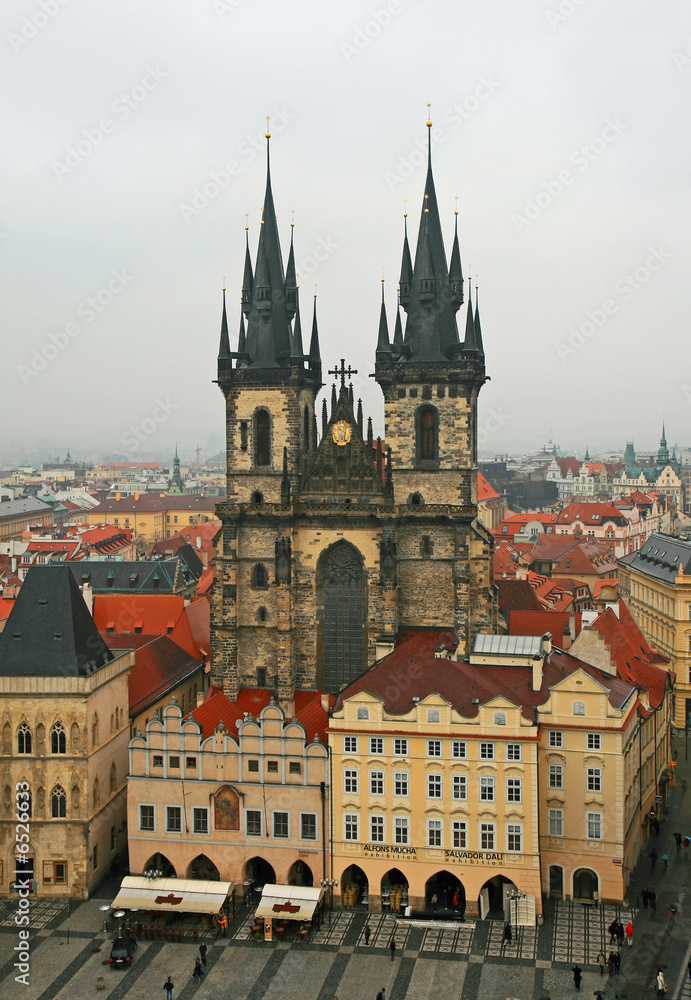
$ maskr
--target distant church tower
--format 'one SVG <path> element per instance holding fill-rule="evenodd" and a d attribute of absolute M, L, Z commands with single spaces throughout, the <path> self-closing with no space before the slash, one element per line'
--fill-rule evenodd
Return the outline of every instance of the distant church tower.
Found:
<path fill-rule="evenodd" d="M 465 341 L 459 340 L 455 316 L 465 297 L 457 232 L 448 269 L 430 161 L 414 266 L 405 238 L 400 293 L 407 319 L 404 336 L 399 313 L 391 343 L 383 295 L 376 352 L 376 379 L 385 395 L 386 443 L 373 440 L 371 419 L 365 425 L 360 400 L 356 408 L 347 365 L 334 369 L 330 407 L 322 400 L 319 435 L 315 402 L 323 381 L 315 305 L 309 350 L 304 351 L 292 239 L 284 273 L 270 179 L 267 132 L 267 184 L 254 271 L 247 240 L 237 351 L 231 351 L 224 292 L 217 380 L 226 401 L 227 497 L 216 509 L 223 524 L 216 541 L 211 642 L 212 681 L 234 698 L 241 686 L 270 686 L 288 707 L 297 689 L 321 688 L 335 693 L 374 663 L 379 649 L 393 646 L 400 628 L 431 627 L 453 631 L 462 658 L 472 633 L 496 629 L 491 535 L 477 520 L 477 395 L 486 378 L 478 307 L 468 302 Z"/>

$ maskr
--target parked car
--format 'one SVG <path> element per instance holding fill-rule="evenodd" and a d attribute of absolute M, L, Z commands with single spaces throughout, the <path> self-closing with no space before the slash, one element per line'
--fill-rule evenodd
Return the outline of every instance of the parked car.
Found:
<path fill-rule="evenodd" d="M 124 967 L 129 967 L 132 962 L 133 955 L 137 947 L 137 942 L 135 938 L 131 937 L 122 937 L 117 939 L 113 943 L 109 963 L 111 967 L 119 966 Z"/>

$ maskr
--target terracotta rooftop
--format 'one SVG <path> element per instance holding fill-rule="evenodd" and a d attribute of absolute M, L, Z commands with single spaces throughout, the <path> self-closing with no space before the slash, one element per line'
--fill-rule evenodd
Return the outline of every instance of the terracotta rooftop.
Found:
<path fill-rule="evenodd" d="M 251 713 L 256 719 L 269 703 L 274 694 L 273 690 L 262 688 L 241 688 L 236 701 L 231 701 L 219 688 L 212 688 L 201 706 L 193 710 L 190 714 L 202 727 L 202 738 L 205 739 L 213 733 L 220 721 L 231 735 L 237 736 L 237 723 L 242 721 L 247 713 Z M 311 740 L 316 734 L 321 742 L 326 743 L 326 732 L 328 724 L 328 715 L 321 705 L 321 691 L 296 691 L 295 696 L 295 715 L 298 722 L 304 726 L 307 740 Z M 333 697 L 329 695 L 329 703 L 333 705 Z"/>
<path fill-rule="evenodd" d="M 203 671 L 203 663 L 191 656 L 168 637 L 163 634 L 135 651 L 135 665 L 129 676 L 129 709 L 131 718 L 145 709 L 196 672 Z"/>
<path fill-rule="evenodd" d="M 133 633 L 138 632 L 155 636 L 165 635 L 172 631 L 184 609 L 184 596 L 174 594 L 142 594 L 136 592 L 130 593 L 95 594 L 93 598 L 93 618 L 100 633 Z"/>

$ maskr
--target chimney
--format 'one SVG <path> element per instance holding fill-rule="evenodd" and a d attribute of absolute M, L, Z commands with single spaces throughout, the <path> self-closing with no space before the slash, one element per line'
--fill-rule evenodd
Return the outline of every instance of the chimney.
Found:
<path fill-rule="evenodd" d="M 139 493 L 137 492 L 135 492 L 134 496 L 134 500 L 137 501 L 139 500 Z"/>
<path fill-rule="evenodd" d="M 543 658 L 541 654 L 535 654 L 532 659 L 532 688 L 533 692 L 537 692 L 541 689 L 542 683 L 542 672 Z"/>
<path fill-rule="evenodd" d="M 93 615 L 93 594 L 92 587 L 90 582 L 84 582 L 82 586 L 82 591 L 83 597 L 90 615 Z"/>
<path fill-rule="evenodd" d="M 121 499 L 121 493 L 117 491 L 115 499 L 118 501 Z"/>

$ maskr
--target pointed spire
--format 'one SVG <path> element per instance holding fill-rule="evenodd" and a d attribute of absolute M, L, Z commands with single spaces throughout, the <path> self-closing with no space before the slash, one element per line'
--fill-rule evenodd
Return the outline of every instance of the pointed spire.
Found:
<path fill-rule="evenodd" d="M 376 464 L 378 483 L 383 482 L 383 458 L 381 444 L 381 437 L 378 437 L 376 443 Z"/>
<path fill-rule="evenodd" d="M 384 488 L 384 492 L 386 496 L 393 497 L 393 486 L 392 463 L 392 453 L 391 446 L 386 446 L 386 464 Z"/>
<path fill-rule="evenodd" d="M 331 392 L 331 412 L 332 418 L 337 406 L 337 399 L 336 386 L 333 382 Z"/>
<path fill-rule="evenodd" d="M 404 242 L 402 256 L 401 268 L 399 280 L 400 294 L 400 303 L 406 310 L 409 302 L 413 270 L 412 262 L 408 238 L 407 225 L 407 202 L 404 214 Z"/>
<path fill-rule="evenodd" d="M 226 305 L 225 283 L 224 281 L 223 292 L 223 298 L 222 317 L 219 350 L 218 358 L 230 359 L 231 355 L 228 328 Z"/>
<path fill-rule="evenodd" d="M 289 320 L 292 320 L 295 314 L 297 297 L 297 281 L 294 254 L 294 213 L 291 222 L 291 232 L 290 247 L 286 271 L 285 287 L 286 309 Z"/>
<path fill-rule="evenodd" d="M 290 504 L 291 492 L 291 488 L 288 473 L 288 451 L 287 446 L 284 446 L 283 453 L 283 469 L 281 487 L 281 503 L 285 506 Z"/>
<path fill-rule="evenodd" d="M 299 292 L 296 287 L 295 314 L 291 359 L 301 361 L 304 355 L 301 326 L 301 322 L 299 304 Z"/>
<path fill-rule="evenodd" d="M 354 392 L 352 382 L 351 382 L 348 389 L 348 399 L 351 407 L 351 409 L 354 403 Z"/>
<path fill-rule="evenodd" d="M 246 233 L 246 248 L 244 270 L 242 292 L 242 309 L 246 316 L 249 316 L 252 295 L 253 283 L 253 274 L 249 246 L 249 236 L 248 238 L 249 227 L 246 221 L 245 231 Z"/>
<path fill-rule="evenodd" d="M 454 239 L 449 270 L 449 285 L 452 301 L 459 306 L 464 302 L 464 282 L 458 237 L 458 210 L 456 206 L 455 212 Z"/>
<path fill-rule="evenodd" d="M 316 450 L 317 446 L 318 434 L 317 421 L 316 414 L 313 413 L 312 418 L 312 435 L 310 445 L 310 450 L 313 454 Z"/>
<path fill-rule="evenodd" d="M 475 340 L 476 346 L 480 354 L 484 356 L 484 352 L 481 328 L 478 297 L 479 295 L 478 284 L 476 283 L 475 315 L 474 320 Z"/>
<path fill-rule="evenodd" d="M 378 338 L 376 352 L 378 360 L 380 355 L 388 355 L 391 353 L 385 304 L 384 291 L 384 278 L 381 279 L 381 305 Z"/>
<path fill-rule="evenodd" d="M 322 400 L 322 438 L 326 436 L 328 425 L 328 410 L 326 396 Z"/>
<path fill-rule="evenodd" d="M 373 449 L 374 445 L 373 440 L 373 432 L 372 419 L 370 415 L 367 420 L 367 444 L 369 449 Z"/>
<path fill-rule="evenodd" d="M 396 317 L 393 342 L 394 347 L 399 348 L 403 343 L 403 334 L 401 318 L 400 291 L 399 292 L 397 302 Z"/>
<path fill-rule="evenodd" d="M 362 438 L 363 436 L 363 412 L 362 401 L 359 397 L 357 408 L 357 418 L 356 418 L 359 431 Z"/>
<path fill-rule="evenodd" d="M 313 315 L 309 355 L 311 363 L 321 365 L 321 360 L 319 343 L 317 319 L 317 295 L 315 290 L 314 298 Z"/>
<path fill-rule="evenodd" d="M 588 445 L 587 447 L 586 445 L 586 450 L 584 458 L 584 462 L 590 462 L 591 460 L 589 453 Z"/>
<path fill-rule="evenodd" d="M 463 346 L 464 352 L 477 351 L 477 345 L 475 335 L 475 327 L 473 314 L 472 297 L 472 291 L 471 280 L 469 276 L 469 289 L 467 315 L 466 321 L 465 340 Z"/>
<path fill-rule="evenodd" d="M 241 354 L 245 352 L 246 342 L 246 335 L 245 326 L 244 315 L 245 314 L 241 313 L 240 320 L 240 324 L 238 338 L 238 353 Z"/>

